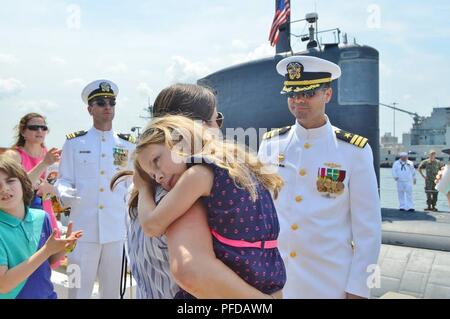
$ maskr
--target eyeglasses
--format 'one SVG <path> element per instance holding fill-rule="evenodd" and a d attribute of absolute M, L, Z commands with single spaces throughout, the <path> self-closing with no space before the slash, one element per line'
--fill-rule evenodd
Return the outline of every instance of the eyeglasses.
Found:
<path fill-rule="evenodd" d="M 219 128 L 223 127 L 224 117 L 223 113 L 219 112 L 217 112 L 217 118 L 215 120 L 216 123 Z M 213 121 L 211 120 L 205 120 L 205 122 L 210 123 Z"/>
<path fill-rule="evenodd" d="M 112 107 L 114 107 L 116 105 L 116 101 L 115 100 L 107 99 L 98 99 L 92 102 L 98 106 L 101 107 L 105 107 L 107 103 Z"/>
<path fill-rule="evenodd" d="M 314 97 L 319 91 L 323 89 L 324 88 L 318 88 L 316 89 L 311 91 L 303 92 L 291 92 L 287 93 L 288 98 L 293 98 L 293 99 L 301 97 L 301 98 L 308 99 Z"/>
<path fill-rule="evenodd" d="M 46 131 L 48 130 L 48 126 L 44 125 L 27 125 L 26 128 L 32 131 L 38 131 L 40 128 L 42 131 Z"/>

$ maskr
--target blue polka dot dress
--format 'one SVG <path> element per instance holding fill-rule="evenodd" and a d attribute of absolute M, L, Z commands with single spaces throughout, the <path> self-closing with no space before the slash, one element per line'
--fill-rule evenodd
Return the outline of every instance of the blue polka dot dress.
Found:
<path fill-rule="evenodd" d="M 280 228 L 275 207 L 272 200 L 270 192 L 258 183 L 256 202 L 252 201 L 250 193 L 244 189 L 236 185 L 226 170 L 210 163 L 203 162 L 202 165 L 207 165 L 214 171 L 214 181 L 210 196 L 201 198 L 208 212 L 208 223 L 212 231 L 218 234 L 220 238 L 249 242 L 268 242 L 277 240 Z M 235 272 L 249 284 L 264 293 L 270 294 L 283 288 L 286 281 L 286 275 L 283 261 L 277 248 L 243 248 L 231 246 L 220 241 L 213 235 L 213 245 L 216 256 L 220 260 Z M 184 290 L 177 295 L 178 298 L 187 298 L 191 297 Z"/>

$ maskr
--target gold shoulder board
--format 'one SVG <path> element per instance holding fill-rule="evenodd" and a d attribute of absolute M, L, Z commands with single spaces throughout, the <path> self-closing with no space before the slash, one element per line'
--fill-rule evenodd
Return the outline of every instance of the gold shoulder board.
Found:
<path fill-rule="evenodd" d="M 341 130 L 335 130 L 336 137 L 340 140 L 341 140 L 356 146 L 360 148 L 364 148 L 367 144 L 368 143 L 368 139 L 362 136 L 348 132 Z"/>
<path fill-rule="evenodd" d="M 87 134 L 87 131 L 81 130 L 83 131 L 79 131 L 67 134 L 66 137 L 69 140 L 77 137 L 82 136 Z"/>
<path fill-rule="evenodd" d="M 275 129 L 265 133 L 263 136 L 263 140 L 269 139 L 276 136 L 285 134 L 286 133 L 290 130 L 291 126 L 286 126 L 286 127 Z"/>
<path fill-rule="evenodd" d="M 136 144 L 136 138 L 130 134 L 118 134 L 118 137 L 131 143 Z"/>

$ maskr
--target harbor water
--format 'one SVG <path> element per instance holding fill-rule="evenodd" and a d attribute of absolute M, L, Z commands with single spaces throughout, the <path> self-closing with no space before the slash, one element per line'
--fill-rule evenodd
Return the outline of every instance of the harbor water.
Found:
<path fill-rule="evenodd" d="M 398 210 L 399 206 L 397 194 L 397 186 L 395 181 L 392 176 L 391 168 L 380 168 L 380 178 L 381 190 L 380 194 L 381 198 L 381 208 L 394 208 Z M 427 207 L 426 200 L 426 195 L 424 189 L 424 180 L 416 169 L 416 183 L 413 187 L 413 195 L 414 205 L 416 210 L 423 211 Z M 445 195 L 439 192 L 437 204 L 437 210 L 445 212 L 449 212 L 450 210 L 447 199 Z"/>

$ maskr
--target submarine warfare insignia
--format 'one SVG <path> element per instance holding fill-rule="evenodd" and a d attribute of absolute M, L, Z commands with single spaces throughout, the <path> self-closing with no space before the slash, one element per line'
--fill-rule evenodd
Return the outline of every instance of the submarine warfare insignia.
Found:
<path fill-rule="evenodd" d="M 346 172 L 345 170 L 334 169 L 332 168 L 320 167 L 318 170 L 318 175 L 316 183 L 317 189 L 320 193 L 327 197 L 335 198 L 340 195 L 344 192 L 345 186 L 343 182 L 345 180 Z"/>

